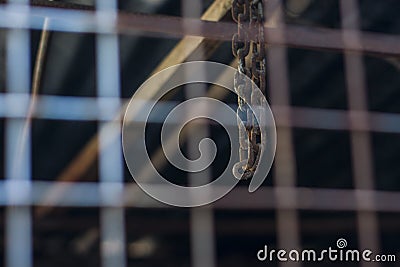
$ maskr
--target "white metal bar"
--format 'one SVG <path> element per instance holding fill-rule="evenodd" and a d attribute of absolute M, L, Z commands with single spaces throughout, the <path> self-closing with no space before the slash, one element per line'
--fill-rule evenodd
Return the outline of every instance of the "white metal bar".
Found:
<path fill-rule="evenodd" d="M 392 212 L 400 212 L 400 192 L 394 192 L 370 190 L 336 189 L 309 188 L 267 187 L 262 187 L 252 194 L 251 198 L 245 197 L 249 195 L 246 187 L 237 187 L 223 198 L 212 204 L 216 209 L 251 210 L 266 210 L 279 208 L 284 209 L 318 210 L 333 211 L 369 211 Z M 22 182 L 15 184 L 9 180 L 5 181 L 0 181 L 0 206 L 8 206 L 21 207 L 34 205 L 64 207 L 112 207 L 119 206 L 137 208 L 171 208 L 151 198 L 145 193 L 135 184 L 129 184 L 124 188 L 123 195 L 130 196 L 125 198 L 117 198 L 107 205 L 102 198 L 103 191 L 109 191 L 108 194 L 112 195 L 114 191 L 113 187 L 102 187 L 101 184 L 93 182 L 82 182 L 76 183 L 60 182 L 56 183 L 63 193 L 58 199 L 49 199 L 44 197 L 49 190 L 54 187 L 55 182 L 33 181 L 31 185 L 32 192 L 30 196 L 19 197 L 18 201 L 12 198 L 12 193 L 24 187 L 28 188 L 29 184 Z M 278 202 L 278 195 L 296 195 L 297 199 L 284 202 Z M 376 203 L 371 204 L 368 199 L 376 199 Z M 160 186 L 159 190 L 162 191 L 164 187 Z M 217 187 L 216 190 L 224 190 Z M 12 185 L 16 185 L 13 189 Z"/>
<path fill-rule="evenodd" d="M 9 180 L 7 195 L 12 205 L 8 206 L 6 210 L 6 220 L 5 247 L 6 267 L 32 267 L 32 224 L 30 207 L 15 206 L 30 195 L 31 163 L 30 153 L 31 149 L 31 126 L 25 127 L 23 120 L 17 119 L 7 119 L 6 124 L 5 136 L 6 148 L 5 152 L 6 158 L 6 163 L 5 172 L 8 182 Z M 7 75 L 6 87 L 8 92 L 13 93 L 23 93 L 28 94 L 30 90 L 30 35 L 28 30 L 10 30 L 7 34 L 7 53 L 6 57 Z M 14 0 L 9 2 L 8 10 L 22 7 L 26 12 L 28 8 L 26 0 Z"/>
<path fill-rule="evenodd" d="M 373 161 L 371 147 L 371 138 L 369 132 L 361 132 L 351 131 L 351 140 L 353 171 L 355 187 L 357 189 L 374 190 L 373 165 Z M 346 83 L 348 95 L 349 110 L 363 111 L 368 109 L 367 98 L 367 89 L 364 66 L 362 55 L 345 52 L 345 61 Z M 361 249 L 370 249 L 377 252 L 379 251 L 378 223 L 375 212 L 357 211 L 358 231 L 358 238 Z M 342 28 L 353 30 L 357 33 L 360 29 L 360 20 L 358 0 L 341 0 L 340 4 L 342 23 Z M 343 36 L 344 44 L 361 45 L 360 34 L 347 35 L 344 31 Z M 372 206 L 376 200 L 372 198 L 366 199 L 357 199 L 358 205 L 363 205 L 366 200 Z M 358 117 L 359 123 L 364 124 L 368 127 L 369 123 L 368 117 Z M 361 266 L 380 266 L 379 262 L 373 262 L 372 265 L 363 262 Z"/>
<path fill-rule="evenodd" d="M 110 33 L 135 34 L 164 37 L 171 36 L 178 37 L 183 35 L 181 25 L 184 23 L 178 19 L 172 19 L 168 17 L 157 17 L 145 16 L 138 14 L 120 14 L 120 24 L 114 28 L 110 28 L 109 25 L 104 25 L 96 19 L 96 15 L 91 11 L 68 10 L 64 9 L 32 7 L 28 13 L 21 12 L 21 10 L 16 10 L 12 12 L 0 5 L 0 27 L 14 29 L 42 29 L 44 20 L 47 16 L 51 21 L 47 29 L 55 31 L 90 33 Z M 279 29 L 269 27 L 265 28 L 266 32 L 266 40 L 269 45 L 289 45 L 312 49 L 325 49 L 337 51 L 345 50 L 360 51 L 388 56 L 400 55 L 400 38 L 394 35 L 368 32 L 362 32 L 361 37 L 363 42 L 363 46 L 345 45 L 341 39 L 342 30 L 317 27 L 286 25 L 287 38 L 283 38 L 279 33 Z M 190 38 L 196 45 L 192 46 L 191 50 L 198 45 L 201 40 L 207 37 L 212 39 L 216 39 L 228 41 L 235 30 L 235 24 L 227 22 L 219 22 L 217 27 L 223 30 L 214 29 L 214 25 L 209 22 L 205 24 L 199 20 L 191 20 L 195 24 L 203 24 L 203 29 L 189 32 Z M 216 22 L 215 16 L 211 15 L 203 19 Z M 148 26 L 141 20 L 146 20 L 147 24 L 156 25 L 162 25 L 165 27 Z M 188 51 L 178 51 L 183 55 L 188 56 Z M 347 34 L 351 35 L 355 32 L 347 30 Z M 182 57 L 174 53 L 182 61 Z M 220 6 L 222 1 L 218 1 Z M 218 8 L 218 2 L 215 6 Z"/>
<path fill-rule="evenodd" d="M 277 126 L 288 127 L 297 127 L 332 130 L 348 130 L 393 133 L 400 133 L 400 114 L 392 113 L 373 112 L 365 110 L 341 110 L 272 105 L 271 108 L 276 118 Z M 70 120 L 89 121 L 94 120 L 105 121 L 109 121 L 116 117 L 120 111 L 130 99 L 121 99 L 113 97 L 74 97 L 41 95 L 37 97 L 35 109 L 32 114 L 33 118 L 56 120 Z M 30 98 L 29 94 L 0 93 L 0 117 L 14 119 L 25 119 L 28 111 Z M 142 123 L 146 121 L 150 123 L 163 123 L 166 115 L 179 103 L 174 101 L 165 101 L 161 103 L 157 103 L 157 113 L 152 115 L 148 118 L 139 114 L 135 115 L 135 120 Z M 289 112 L 291 115 L 291 121 L 284 120 Z M 144 105 L 153 106 L 153 102 L 149 101 Z M 365 118 L 369 120 L 368 124 L 362 123 Z M 237 105 L 231 105 L 232 110 L 236 110 Z M 230 121 L 227 120 L 224 125 L 230 125 Z M 218 110 L 215 112 L 222 112 Z"/>
<path fill-rule="evenodd" d="M 209 207 L 192 208 L 190 215 L 191 258 L 191 265 L 194 267 L 201 267 L 205 266 L 214 267 L 216 266 L 215 251 L 216 250 L 215 245 L 214 215 L 212 207 L 208 206 Z M 209 127 L 202 127 L 189 132 L 188 145 L 189 154 L 193 159 L 198 153 L 198 149 L 200 138 L 204 138 L 209 136 Z M 182 15 L 184 18 L 189 17 L 200 18 L 202 14 L 203 4 L 202 0 L 181 0 L 182 11 Z M 205 184 L 209 182 L 211 178 L 211 172 L 209 168 L 199 173 L 188 173 L 189 186 L 197 186 L 201 184 Z M 198 97 L 206 96 L 206 85 L 202 84 L 197 84 L 195 85 L 186 85 L 185 91 L 185 95 L 187 99 Z M 202 156 L 211 158 L 211 153 L 207 148 Z M 185 31 L 190 31 L 191 24 L 184 24 L 183 26 Z M 205 54 L 199 46 L 200 51 L 199 54 L 201 56 Z M 203 70 L 203 73 L 199 73 L 198 75 L 205 75 L 206 70 Z M 192 113 L 189 109 L 187 113 L 188 114 Z"/>
<path fill-rule="evenodd" d="M 278 127 L 277 130 L 278 141 L 275 162 L 274 185 L 280 187 L 294 188 L 296 185 L 296 165 L 293 145 L 292 130 L 288 127 Z M 269 69 L 271 102 L 276 105 L 290 106 L 290 96 L 288 80 L 287 52 L 285 47 L 269 47 L 267 55 L 268 55 Z M 298 212 L 294 209 L 284 209 L 279 207 L 288 203 L 297 201 L 297 196 L 293 190 L 293 194 L 277 194 L 277 238 L 278 246 L 283 249 L 300 247 L 300 240 Z M 266 1 L 266 17 L 270 19 L 266 23 L 280 30 L 281 38 L 285 38 L 285 25 L 283 19 L 283 5 L 282 0 L 277 1 L 277 8 L 271 13 L 273 9 L 271 6 L 273 1 Z M 279 119 L 291 125 L 291 117 L 289 112 L 283 114 Z M 301 266 L 300 262 L 281 263 L 280 266 Z"/>
<path fill-rule="evenodd" d="M 110 206 L 101 208 L 100 225 L 101 258 L 103 267 L 122 267 L 126 266 L 126 255 L 125 226 L 124 209 L 116 204 L 122 195 L 123 189 L 123 163 L 121 142 L 120 125 L 119 121 L 115 120 L 109 123 L 105 122 L 99 122 L 99 165 L 100 195 L 102 203 Z M 116 98 L 120 98 L 120 84 L 119 51 L 118 36 L 114 34 L 99 34 L 96 39 L 96 58 L 98 93 L 98 97 L 102 98 L 107 97 Z M 112 30 L 115 25 L 117 14 L 117 0 L 96 0 L 97 9 L 96 14 L 98 21 L 103 28 Z M 99 101 L 98 110 L 106 117 L 110 111 L 107 107 L 111 104 L 104 101 Z M 115 99 L 111 106 L 119 106 L 119 100 Z"/>

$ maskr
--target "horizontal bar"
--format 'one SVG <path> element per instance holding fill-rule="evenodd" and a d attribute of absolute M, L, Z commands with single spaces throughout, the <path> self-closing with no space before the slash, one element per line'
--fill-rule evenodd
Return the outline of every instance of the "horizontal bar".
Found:
<path fill-rule="evenodd" d="M 400 192 L 365 190 L 337 189 L 308 188 L 262 187 L 254 193 L 249 194 L 246 187 L 238 186 L 224 197 L 211 205 L 218 209 L 292 209 L 315 210 L 372 210 L 390 212 L 400 212 Z M 124 207 L 147 208 L 168 208 L 169 206 L 161 203 L 149 197 L 135 184 L 125 184 L 123 194 L 114 194 L 115 187 L 119 187 L 120 183 L 98 183 L 80 182 L 76 183 L 33 181 L 0 181 L 0 206 L 28 206 L 32 205 L 66 207 Z M 63 194 L 53 198 L 46 198 L 46 192 L 53 190 L 55 185 Z M 31 188 L 30 194 L 20 194 L 17 188 Z M 105 203 L 100 195 L 109 192 L 111 197 Z M 357 204 L 356 199 L 376 199 L 375 204 L 368 201 L 361 201 Z M 276 201 L 287 195 L 296 196 L 292 198 L 286 198 L 288 201 Z M 7 199 L 10 194 L 19 194 L 18 198 Z M 164 190 L 163 186 L 159 186 L 159 190 Z M 223 189 L 216 186 L 216 190 Z"/>
<path fill-rule="evenodd" d="M 39 119 L 62 120 L 106 121 L 113 120 L 123 106 L 122 102 L 124 101 L 128 104 L 128 99 L 124 100 L 116 97 L 81 97 L 59 96 L 41 95 L 36 98 L 36 103 L 35 108 L 32 112 L 32 117 Z M 26 118 L 28 114 L 31 95 L 27 94 L 20 94 L 0 93 L 0 117 L 9 118 Z"/>
<path fill-rule="evenodd" d="M 29 0 L 30 5 L 36 7 L 47 7 L 64 9 L 81 10 L 94 10 L 94 6 L 74 3 L 57 1 L 49 0 Z M 7 4 L 7 0 L 0 0 L 0 4 Z"/>
<path fill-rule="evenodd" d="M 295 127 L 319 129 L 332 130 L 347 130 L 366 131 L 390 133 L 400 133 L 400 114 L 391 113 L 360 111 L 354 111 L 286 106 L 272 106 L 272 110 L 278 127 Z M 96 98 L 86 97 L 44 96 L 37 97 L 37 105 L 31 117 L 38 119 L 59 120 L 90 121 L 110 121 L 114 120 L 120 109 L 126 106 L 130 99 L 122 99 L 110 97 L 100 97 Z M 0 94 L 0 118 L 19 118 L 24 119 L 28 115 L 29 94 L 3 94 Z M 156 112 L 152 112 L 149 118 L 139 115 L 135 116 L 135 121 L 142 123 L 146 122 L 151 123 L 163 123 L 165 118 L 179 103 L 172 101 L 157 102 Z M 288 113 L 291 117 L 291 123 L 284 119 Z M 236 104 L 229 106 L 235 111 L 237 107 Z M 149 107 L 155 103 L 148 101 Z M 227 126 L 229 126 L 230 120 L 227 120 Z M 369 123 L 365 124 L 366 119 Z"/>
<path fill-rule="evenodd" d="M 5 4 L 0 9 L 0 28 L 23 28 L 42 29 L 45 17 L 50 18 L 49 30 L 59 31 L 108 34 L 106 33 L 135 34 L 165 37 L 199 36 L 222 41 L 230 41 L 233 35 L 237 30 L 237 24 L 230 22 L 214 22 L 195 19 L 166 16 L 119 12 L 114 27 L 102 23 L 101 16 L 108 17 L 108 13 L 104 11 L 98 14 L 92 11 L 59 9 L 55 8 L 33 7 L 27 10 L 22 7 L 9 8 Z M 286 45 L 291 47 L 339 51 L 343 50 L 388 56 L 400 56 L 400 38 L 394 35 L 348 30 L 332 29 L 317 27 L 309 27 L 290 25 L 286 25 L 283 36 L 280 28 L 265 27 L 266 43 L 270 45 Z M 343 35 L 349 36 L 356 35 L 360 36 L 361 45 L 343 42 Z M 249 32 L 249 38 L 255 36 L 257 32 Z M 21 17 L 29 19 L 21 21 Z"/>

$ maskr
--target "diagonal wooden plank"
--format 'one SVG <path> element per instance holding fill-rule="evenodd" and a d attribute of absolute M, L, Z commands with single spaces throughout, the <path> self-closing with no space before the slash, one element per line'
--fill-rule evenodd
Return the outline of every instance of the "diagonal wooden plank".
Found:
<path fill-rule="evenodd" d="M 80 179 L 95 161 L 98 153 L 98 134 L 95 134 L 73 161 L 70 163 L 57 179 L 57 181 L 64 182 L 70 182 L 78 180 Z M 207 40 L 203 37 L 184 37 L 176 46 L 155 69 L 152 73 L 155 73 L 163 69 L 176 64 L 182 63 L 202 45 Z M 233 0 L 215 0 L 205 12 L 201 18 L 202 20 L 211 21 L 220 21 L 229 11 Z M 65 188 L 56 185 L 44 197 L 44 201 L 60 199 L 58 197 L 65 192 Z M 42 217 L 49 213 L 54 208 L 49 206 L 39 206 L 35 211 L 35 216 L 38 218 Z M 156 94 L 162 85 L 167 81 L 169 77 L 165 77 L 165 79 L 160 81 L 159 86 L 145 93 L 151 96 Z M 118 115 L 115 119 L 120 120 L 126 109 L 127 102 L 123 107 Z"/>
<path fill-rule="evenodd" d="M 185 36 L 176 46 L 164 59 L 156 68 L 153 73 L 156 73 L 170 66 L 184 62 L 206 39 L 203 37 Z M 226 14 L 230 9 L 233 0 L 216 0 L 206 11 L 201 18 L 202 20 L 216 22 L 221 20 Z"/>

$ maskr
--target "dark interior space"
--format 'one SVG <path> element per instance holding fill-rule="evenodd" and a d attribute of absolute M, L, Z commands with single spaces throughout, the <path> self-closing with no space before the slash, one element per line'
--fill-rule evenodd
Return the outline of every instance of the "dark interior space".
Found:
<path fill-rule="evenodd" d="M 320 210 L 310 203 L 310 209 L 296 209 L 289 205 L 278 206 L 279 192 L 274 191 L 276 180 L 288 178 L 277 176 L 275 164 L 259 190 L 274 193 L 264 197 L 274 203 L 274 208 L 251 207 L 252 199 L 238 200 L 242 207 L 214 208 L 214 204 L 194 209 L 159 206 L 147 207 L 139 202 L 123 208 L 126 266 L 169 266 L 180 267 L 193 266 L 192 257 L 196 248 L 192 239 L 194 233 L 193 210 L 210 209 L 213 222 L 210 235 L 214 243 L 215 266 L 267 266 L 266 262 L 257 261 L 256 254 L 265 245 L 279 250 L 280 222 L 292 217 L 285 217 L 286 211 L 297 216 L 299 247 L 320 250 L 335 245 L 338 238 L 345 238 L 352 250 L 359 247 L 358 213 L 366 210 L 338 209 Z M 393 193 L 393 199 L 399 199 L 400 183 L 400 117 L 400 55 L 394 56 L 354 53 L 362 58 L 365 79 L 368 120 L 372 125 L 369 132 L 372 158 L 368 165 L 373 171 L 373 192 Z M 290 144 L 293 148 L 293 161 L 284 166 L 294 165 L 294 189 L 315 190 L 352 193 L 355 189 L 352 137 L 366 132 L 360 129 L 351 130 L 348 117 L 343 121 L 329 121 L 328 125 L 344 125 L 348 128 L 327 129 L 323 121 L 312 121 L 319 128 L 288 124 L 276 117 L 278 146 L 280 141 L 279 130 L 290 130 Z M 108 205 L 97 207 L 83 204 L 79 207 L 53 207 L 41 217 L 34 212 L 44 206 L 32 204 L 33 266 L 100 266 L 102 262 L 100 223 L 103 209 L 120 208 Z M 345 114 L 349 111 L 349 102 L 344 51 L 267 44 L 267 50 L 278 46 L 286 49 L 289 117 L 294 119 L 296 110 Z M 50 31 L 38 97 L 56 97 L 94 99 L 98 98 L 96 33 Z M 97 149 L 100 144 L 96 138 L 101 128 L 98 120 L 87 120 L 33 118 L 31 126 L 31 180 L 38 182 L 58 182 L 91 141 Z M 121 102 L 130 99 L 143 82 L 150 77 L 160 64 L 182 40 L 176 36 L 151 36 L 138 32 L 118 35 L 120 96 Z M 283 0 L 283 14 L 286 25 L 303 27 L 313 33 L 313 27 L 341 30 L 340 0 Z M 398 37 L 400 33 L 400 3 L 396 0 L 379 1 L 358 0 L 361 31 Z M 380 253 L 393 254 L 400 258 L 399 207 L 396 211 L 386 210 L 376 211 Z M 183 17 L 182 1 L 170 0 L 118 0 L 118 11 L 163 16 Z M 208 60 L 230 65 L 234 60 L 230 40 L 206 40 L 183 61 Z M 227 156 L 231 148 L 225 129 L 214 122 L 209 122 L 210 138 L 217 144 L 218 152 L 216 159 L 209 167 L 214 178 L 220 175 L 227 165 Z M 6 49 L 9 30 L 3 23 L 0 27 L 0 106 L 8 91 Z M 100 162 L 96 152 L 91 162 L 84 171 L 71 174 L 69 181 L 99 184 Z M 0 108 L 0 181 L 7 179 L 5 170 L 7 140 L 5 131 L 9 114 L 3 104 Z M 188 186 L 188 175 L 168 162 L 158 170 L 168 181 L 183 186 Z M 149 154 L 154 155 L 161 146 L 160 133 L 161 123 L 148 123 L 146 134 Z M 0 267 L 5 261 L 5 210 L 13 204 L 2 201 L 0 209 Z M 31 73 L 33 76 L 42 30 L 30 30 L 31 48 Z M 183 89 L 179 88 L 164 101 L 178 103 L 185 100 Z M 125 187 L 135 184 L 125 163 L 122 167 Z M 95 7 L 93 0 L 54 1 Z M 236 106 L 236 96 L 228 94 L 221 101 Z M 273 89 L 267 88 L 267 99 L 274 113 L 276 105 L 269 97 Z M 234 190 L 246 191 L 249 181 L 243 181 Z M 233 23 L 229 10 L 219 21 Z M 188 141 L 182 140 L 180 150 L 188 155 Z M 201 14 L 215 1 L 203 0 Z M 362 266 L 358 263 L 341 262 L 342 266 Z M 321 266 L 317 263 L 307 262 L 300 266 Z M 268 266 L 282 266 L 277 262 L 268 262 Z M 338 266 L 329 261 L 324 266 Z M 383 266 L 398 266 L 395 262 Z M 267 69 L 267 80 L 272 70 Z M 348 207 L 357 206 L 350 202 Z"/>

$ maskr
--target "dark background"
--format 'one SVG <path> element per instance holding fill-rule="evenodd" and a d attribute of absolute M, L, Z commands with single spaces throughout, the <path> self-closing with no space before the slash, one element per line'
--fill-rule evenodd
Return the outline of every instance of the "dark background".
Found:
<path fill-rule="evenodd" d="M 99 229 L 99 208 L 56 208 L 43 218 L 33 218 L 33 238 L 34 266 L 100 266 L 99 238 L 95 236 L 86 248 L 81 251 L 76 247 L 76 241 Z M 327 130 L 293 127 L 293 140 L 296 165 L 296 186 L 309 188 L 354 189 L 353 164 L 351 155 L 350 132 L 346 130 Z M 156 246 L 152 254 L 139 257 L 128 251 L 128 266 L 191 266 L 190 210 L 181 208 L 126 208 L 126 245 L 143 240 L 152 240 Z M 293 48 L 287 48 L 288 57 L 290 100 L 292 106 L 324 109 L 347 110 L 348 104 L 343 53 Z M 84 34 L 53 32 L 51 36 L 39 95 L 79 96 L 96 97 L 95 38 L 94 34 Z M 256 252 L 266 244 L 272 247 L 277 247 L 277 232 L 276 209 L 254 209 L 250 207 L 246 209 L 214 209 L 217 266 L 266 266 L 256 260 Z M 32 129 L 32 175 L 34 180 L 54 181 L 98 130 L 97 121 L 81 122 L 34 119 Z M 129 98 L 179 40 L 174 38 L 160 38 L 135 35 L 120 35 L 121 97 Z M 352 211 L 299 210 L 298 214 L 301 247 L 323 249 L 334 244 L 338 238 L 345 237 L 353 249 L 358 246 L 357 213 Z M 369 112 L 400 113 L 400 58 L 389 58 L 373 55 L 363 55 L 366 74 L 366 88 Z M 400 133 L 385 133 L 371 132 L 371 140 L 375 190 L 400 191 Z M 286 23 L 296 25 L 341 28 L 339 0 L 315 0 L 305 1 L 304 10 L 295 9 L 293 1 L 286 0 L 284 14 Z M 359 0 L 362 30 L 395 35 L 400 34 L 400 2 L 396 0 Z M 400 213 L 378 212 L 378 232 L 380 239 L 379 247 L 382 253 L 400 255 Z M 147 1 L 143 0 L 123 0 L 118 7 L 122 10 L 155 14 L 182 16 L 181 2 L 176 0 Z M 224 152 L 230 149 L 223 130 L 217 126 L 210 126 L 212 135 L 222 149 L 213 165 L 214 170 L 224 168 Z M 209 60 L 230 64 L 233 59 L 229 41 L 221 44 Z M 5 93 L 5 29 L 0 29 L 0 92 Z M 78 181 L 98 181 L 98 165 L 96 161 Z M 4 262 L 4 208 L 0 208 L 0 262 Z M 171 180 L 178 183 L 186 176 L 170 166 L 160 171 L 167 173 Z M 31 31 L 32 63 L 35 58 L 39 43 L 40 31 Z M 0 147 L 4 149 L 4 119 L 0 118 Z M 277 178 L 272 173 L 263 187 L 273 187 Z M 4 179 L 4 153 L 0 153 L 0 178 Z M 152 125 L 150 130 L 154 139 L 160 125 Z M 125 167 L 125 183 L 132 183 L 129 172 Z M 178 92 L 173 100 L 183 100 L 183 94 Z M 210 4 L 212 0 L 204 0 L 204 11 Z M 234 96 L 229 96 L 225 101 L 235 103 Z M 91 1 L 81 0 L 83 4 L 92 5 Z M 224 20 L 231 21 L 228 15 Z M 158 143 L 152 143 L 156 148 Z"/>

